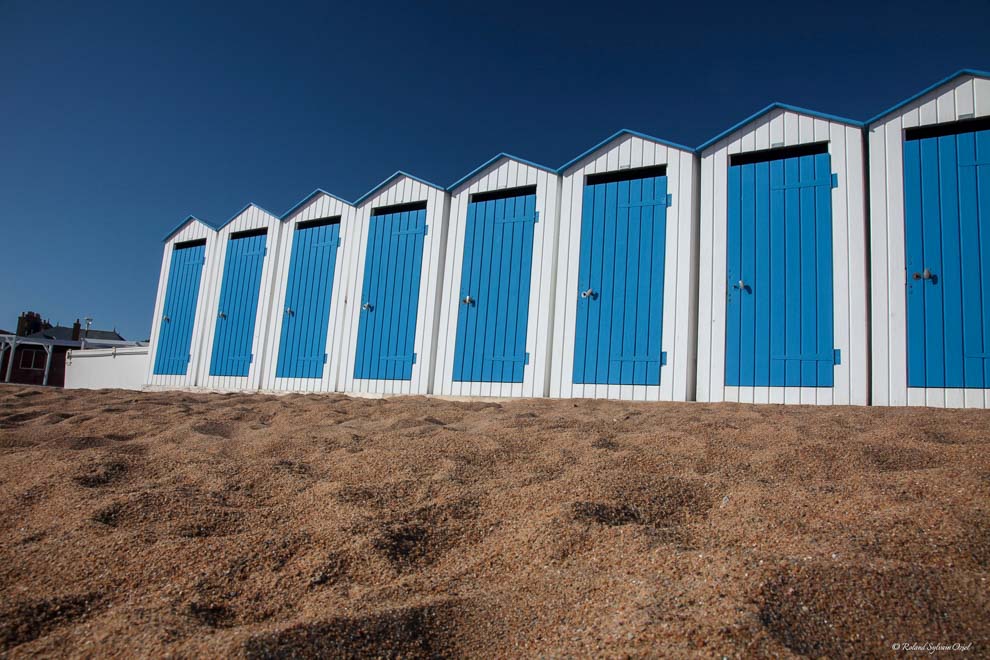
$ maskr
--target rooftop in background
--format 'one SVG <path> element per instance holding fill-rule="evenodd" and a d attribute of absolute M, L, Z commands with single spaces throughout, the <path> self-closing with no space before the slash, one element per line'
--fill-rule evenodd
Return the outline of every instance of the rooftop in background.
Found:
<path fill-rule="evenodd" d="M 50 328 L 28 335 L 29 338 L 42 339 L 48 339 L 64 341 L 78 341 L 73 336 L 73 327 L 55 326 Z M 83 329 L 79 331 L 79 339 L 122 341 L 126 340 L 114 330 L 97 330 L 91 329 L 87 331 Z"/>

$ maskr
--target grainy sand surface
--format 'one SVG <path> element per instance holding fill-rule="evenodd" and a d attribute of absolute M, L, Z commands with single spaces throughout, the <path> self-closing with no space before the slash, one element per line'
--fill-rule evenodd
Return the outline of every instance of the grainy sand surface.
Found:
<path fill-rule="evenodd" d="M 60 391 L 0 386 L 0 654 L 119 656 L 615 656 L 890 655 L 892 643 L 972 643 L 970 657 L 990 654 L 990 413 L 966 411 L 560 401 L 454 402 L 415 397 L 375 400 L 322 396 Z"/>

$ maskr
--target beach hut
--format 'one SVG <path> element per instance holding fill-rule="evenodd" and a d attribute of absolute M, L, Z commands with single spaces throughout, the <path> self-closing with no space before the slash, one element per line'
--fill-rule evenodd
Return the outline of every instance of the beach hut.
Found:
<path fill-rule="evenodd" d="M 701 146 L 699 297 L 697 400 L 867 405 L 868 401 L 868 342 L 864 151 L 862 123 L 777 103 L 768 107 Z"/>
<path fill-rule="evenodd" d="M 551 397 L 617 398 L 635 400 L 689 400 L 694 396 L 697 265 L 697 166 L 693 149 L 629 130 L 622 130 L 563 166 L 556 295 L 550 392 Z"/>
<path fill-rule="evenodd" d="M 154 387 L 177 388 L 196 386 L 202 352 L 201 348 L 206 322 L 210 278 L 205 276 L 205 265 L 213 259 L 216 246 L 216 231 L 198 218 L 190 216 L 164 237 L 164 250 L 151 330 L 147 384 Z"/>
<path fill-rule="evenodd" d="M 267 348 L 261 389 L 272 391 L 333 391 L 337 389 L 342 350 L 343 326 L 347 304 L 348 262 L 344 248 L 353 246 L 354 206 L 324 190 L 316 190 L 286 212 L 281 219 L 281 238 L 273 288 L 272 321 L 268 328 Z"/>
<path fill-rule="evenodd" d="M 548 395 L 549 345 L 551 337 L 559 191 L 559 178 L 554 170 L 501 153 L 448 188 L 451 195 L 450 218 L 444 272 L 439 337 L 443 338 L 438 348 L 434 394 L 452 396 L 536 397 Z"/>
<path fill-rule="evenodd" d="M 990 73 L 964 70 L 918 93 L 868 121 L 871 228 L 872 328 L 872 392 L 874 405 L 914 405 L 990 408 Z"/>
<path fill-rule="evenodd" d="M 265 341 L 271 311 L 272 291 L 281 227 L 279 218 L 254 204 L 250 204 L 217 229 L 217 249 L 212 260 L 207 263 L 209 281 L 205 335 L 202 347 L 204 354 L 200 366 L 199 385 L 211 389 L 238 390 L 257 390 L 260 384 L 266 358 Z"/>
<path fill-rule="evenodd" d="M 449 197 L 444 189 L 406 173 L 397 172 L 357 200 L 354 248 L 349 254 L 353 262 L 349 297 L 355 302 L 348 307 L 345 321 L 346 359 L 342 374 L 342 389 L 349 393 L 372 394 L 426 394 L 431 392 L 446 233 Z"/>

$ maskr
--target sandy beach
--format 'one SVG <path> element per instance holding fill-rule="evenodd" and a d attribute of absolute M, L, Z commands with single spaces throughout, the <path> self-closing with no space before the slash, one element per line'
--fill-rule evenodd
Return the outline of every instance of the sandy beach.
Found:
<path fill-rule="evenodd" d="M 990 411 L 631 403 L 578 400 L 452 401 L 413 397 L 378 400 L 325 396 L 64 390 L 6 386 L 0 392 L 0 655 L 312 657 L 401 656 L 887 656 L 895 644 L 972 644 L 970 657 L 990 654 Z"/>

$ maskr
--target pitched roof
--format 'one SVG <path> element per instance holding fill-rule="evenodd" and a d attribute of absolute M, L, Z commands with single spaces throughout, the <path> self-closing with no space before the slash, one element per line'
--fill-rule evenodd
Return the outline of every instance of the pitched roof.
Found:
<path fill-rule="evenodd" d="M 247 204 L 227 220 L 221 224 L 215 227 L 216 231 L 220 231 L 224 227 L 231 223 L 249 209 L 253 207 L 274 218 L 278 219 L 279 217 L 256 204 L 252 202 Z"/>
<path fill-rule="evenodd" d="M 48 339 L 66 341 L 73 341 L 72 335 L 73 331 L 73 327 L 59 326 L 55 326 L 50 328 L 28 335 L 29 338 L 42 339 Z M 96 340 L 109 340 L 122 341 L 125 339 L 114 330 L 100 330 L 92 329 L 88 330 L 82 329 L 80 332 L 80 338 Z"/>
<path fill-rule="evenodd" d="M 803 108 L 779 102 L 775 102 L 715 136 L 697 147 L 696 151 L 700 152 L 729 136 L 772 111 L 780 109 L 845 124 L 859 128 L 863 127 L 864 123 L 859 121 Z"/>
<path fill-rule="evenodd" d="M 405 177 L 436 189 L 444 190 L 444 188 L 423 179 L 399 170 L 387 178 L 357 199 L 352 205 L 359 206 L 365 201 L 372 197 L 377 192 L 385 187 L 393 181 L 401 177 Z"/>
<path fill-rule="evenodd" d="M 486 170 L 502 159 L 506 159 L 511 160 L 549 172 L 553 174 L 558 173 L 553 169 L 503 152 L 498 154 L 452 184 L 446 190 L 453 191 L 480 173 Z"/>
<path fill-rule="evenodd" d="M 202 224 L 212 231 L 215 231 L 215 227 L 208 223 L 192 215 L 189 215 L 164 236 L 163 241 L 164 242 L 168 241 L 171 237 L 177 233 L 190 222 L 198 222 Z"/>
<path fill-rule="evenodd" d="M 342 198 L 319 188 L 318 188 L 312 192 L 294 205 L 288 210 L 280 216 L 280 220 L 284 220 L 311 201 L 312 200 L 319 195 L 325 195 L 338 201 L 348 206 L 352 206 L 354 205 Z"/>
<path fill-rule="evenodd" d="M 990 72 L 973 69 L 962 69 L 943 79 L 925 88 L 919 92 L 897 103 L 889 108 L 867 120 L 865 123 L 867 125 L 871 124 L 915 101 L 933 91 L 963 76 L 970 76 L 982 78 L 990 78 Z"/>
<path fill-rule="evenodd" d="M 629 129 L 622 129 L 564 164 L 558 168 L 557 173 L 562 173 L 587 157 L 613 142 L 619 138 L 626 135 L 637 137 L 693 154 L 695 149 L 683 145 Z"/>

